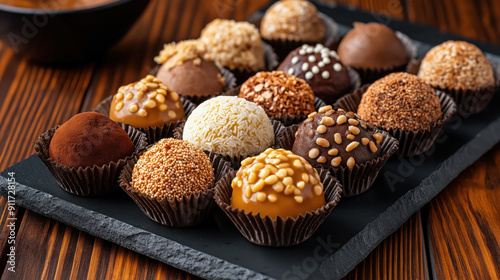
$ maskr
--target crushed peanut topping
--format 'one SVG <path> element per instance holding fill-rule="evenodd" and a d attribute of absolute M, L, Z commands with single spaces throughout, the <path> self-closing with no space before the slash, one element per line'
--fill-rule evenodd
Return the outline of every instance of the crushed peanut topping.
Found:
<path fill-rule="evenodd" d="M 154 58 L 155 62 L 159 64 L 164 64 L 167 70 L 179 65 L 183 64 L 185 61 L 198 59 L 202 57 L 206 54 L 206 47 L 204 43 L 200 40 L 186 40 L 178 43 L 173 42 L 169 44 L 165 44 L 163 49 L 160 51 L 159 55 Z"/>

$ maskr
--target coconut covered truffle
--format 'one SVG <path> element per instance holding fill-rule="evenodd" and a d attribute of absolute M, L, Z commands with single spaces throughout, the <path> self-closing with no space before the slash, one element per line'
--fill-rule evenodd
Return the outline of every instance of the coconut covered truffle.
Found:
<path fill-rule="evenodd" d="M 347 167 L 351 169 L 357 164 L 362 164 L 380 156 L 383 137 L 382 133 L 375 133 L 372 125 L 362 120 L 354 112 L 346 112 L 342 110 L 333 110 L 331 106 L 323 106 L 316 112 L 311 113 L 308 118 L 300 126 L 295 135 L 295 139 L 292 152 L 303 157 L 315 167 L 321 167 L 327 169 L 331 167 Z"/>
<path fill-rule="evenodd" d="M 203 56 L 206 60 L 215 61 L 221 65 L 230 69 L 250 70 L 255 71 L 261 70 L 265 68 L 265 64 L 262 43 L 259 32 L 255 26 L 247 22 L 237 22 L 233 20 L 215 19 L 204 28 L 201 33 L 200 39 L 206 46 L 207 53 Z"/>
<path fill-rule="evenodd" d="M 185 141 L 167 138 L 159 141 L 145 152 L 139 159 L 134 167 L 132 177 L 132 187 L 152 199 L 156 199 L 160 201 L 166 199 L 177 199 L 198 193 L 211 187 L 214 183 L 214 173 L 212 165 L 208 157 L 202 150 L 191 144 Z"/>
<path fill-rule="evenodd" d="M 280 118 L 281 117 L 306 115 L 314 111 L 314 94 L 309 85 L 303 80 L 292 75 L 287 74 L 281 71 L 274 71 L 270 72 L 259 72 L 248 80 L 241 86 L 239 96 L 255 103 L 263 107 L 268 116 Z"/>
<path fill-rule="evenodd" d="M 310 42 L 321 42 L 325 35 L 325 26 L 323 21 L 318 17 L 318 13 L 316 7 L 308 1 L 298 0 L 283 0 L 275 3 L 267 10 L 261 22 L 260 31 L 263 38 L 268 39 L 280 39 Z"/>
<path fill-rule="evenodd" d="M 426 55 L 422 61 L 418 75 L 426 82 L 435 87 L 446 89 L 469 90 L 475 90 L 492 86 L 495 84 L 494 73 L 490 63 L 481 51 L 475 45 L 461 41 L 448 41 L 431 49 Z"/>
<path fill-rule="evenodd" d="M 204 150 L 232 157 L 247 156 L 259 153 L 274 144 L 274 133 L 273 126 L 263 108 L 252 102 L 233 96 L 219 96 L 208 100 L 200 104 L 191 114 L 185 124 L 183 132 L 183 139 L 199 147 Z"/>
<path fill-rule="evenodd" d="M 289 217 L 295 218 L 310 211 L 314 211 L 325 205 L 325 200 L 323 190 L 323 186 L 316 170 L 303 158 L 283 149 L 268 149 L 257 156 L 248 158 L 242 161 L 241 166 L 231 184 L 233 189 L 232 193 L 231 206 L 247 213 L 251 212 L 254 216 L 260 213 L 261 217 L 268 216 L 275 220 L 278 217 L 285 219 Z"/>
<path fill-rule="evenodd" d="M 115 121 L 125 123 L 136 127 L 143 128 L 153 126 L 159 126 L 176 121 L 182 120 L 185 115 L 183 105 L 178 94 L 168 88 L 158 79 L 151 75 L 149 75 L 137 82 L 126 85 L 119 88 L 117 93 L 113 97 L 110 107 L 110 118 Z"/>
<path fill-rule="evenodd" d="M 358 114 L 362 119 L 382 128 L 387 129 L 424 130 L 428 130 L 432 124 L 441 118 L 442 114 L 440 102 L 438 97 L 431 86 L 418 77 L 414 75 L 406 73 L 398 72 L 386 76 L 374 82 L 363 95 L 358 108 Z"/>

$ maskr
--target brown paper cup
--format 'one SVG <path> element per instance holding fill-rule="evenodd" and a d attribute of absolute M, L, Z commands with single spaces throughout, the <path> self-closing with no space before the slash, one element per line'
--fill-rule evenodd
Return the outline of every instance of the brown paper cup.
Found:
<path fill-rule="evenodd" d="M 167 226 L 176 227 L 184 227 L 193 226 L 200 223 L 209 215 L 213 205 L 214 186 L 205 191 L 178 199 L 168 199 L 160 200 L 151 198 L 135 189 L 131 186 L 133 169 L 140 156 L 137 156 L 129 161 L 121 173 L 119 179 L 119 185 L 135 202 L 144 213 L 151 219 L 156 222 Z M 207 153 L 213 165 L 215 178 L 215 182 L 221 179 L 227 172 L 232 171 L 232 169 L 227 162 L 223 160 L 221 156 L 211 153 Z"/>
<path fill-rule="evenodd" d="M 277 68 L 279 64 L 278 57 L 270 45 L 263 41 L 262 44 L 264 56 L 265 64 L 265 69 L 257 70 L 259 71 L 254 71 L 250 69 L 242 69 L 238 68 L 232 69 L 227 70 L 231 71 L 236 79 L 236 85 L 240 85 L 246 81 L 246 80 L 260 71 L 271 71 Z"/>
<path fill-rule="evenodd" d="M 442 117 L 434 123 L 431 126 L 429 130 L 415 130 L 393 129 L 386 129 L 388 133 L 399 141 L 399 150 L 397 151 L 397 155 L 407 156 L 418 155 L 428 150 L 433 144 L 443 126 L 456 112 L 456 104 L 450 96 L 439 90 L 435 90 L 438 96 L 440 101 L 442 113 Z M 351 94 L 345 96 L 337 101 L 334 106 L 336 108 L 340 108 L 351 111 L 357 112 L 358 106 L 364 93 L 369 85 L 365 85 Z"/>
<path fill-rule="evenodd" d="M 241 165 L 241 161 L 248 157 L 255 156 L 253 155 L 243 156 L 233 157 L 226 155 L 220 155 L 224 158 L 223 159 L 230 163 L 231 167 L 235 169 L 239 169 Z M 284 127 L 283 126 L 281 122 L 275 120 L 271 120 L 273 127 L 275 138 L 275 142 L 276 144 L 276 140 Z M 178 140 L 183 140 L 183 130 L 185 122 L 182 122 L 179 126 L 175 128 L 173 136 L 173 138 L 180 139 Z"/>
<path fill-rule="evenodd" d="M 49 157 L 49 146 L 55 132 L 59 126 L 57 126 L 43 133 L 36 142 L 34 148 L 38 156 L 44 163 L 55 178 L 61 188 L 70 193 L 81 196 L 96 196 L 105 195 L 112 192 L 117 186 L 117 180 L 122 169 L 126 164 L 131 159 L 146 148 L 147 144 L 146 135 L 133 127 L 122 125 L 134 144 L 135 150 L 133 154 L 123 159 L 101 166 L 97 166 L 82 168 L 72 168 L 64 166 L 56 162 Z"/>
<path fill-rule="evenodd" d="M 357 164 L 351 169 L 344 167 L 330 167 L 328 170 L 332 176 L 338 179 L 344 188 L 343 195 L 347 197 L 361 194 L 369 189 L 375 180 L 379 172 L 391 156 L 398 150 L 399 144 L 395 138 L 389 135 L 386 131 L 375 129 L 373 133 L 382 133 L 384 137 L 381 146 L 381 156 L 365 163 Z M 297 124 L 284 129 L 278 138 L 276 147 L 291 150 L 295 140 L 295 134 L 300 125 Z M 317 162 L 309 162 L 312 164 L 317 165 Z"/>
<path fill-rule="evenodd" d="M 152 144 L 163 138 L 172 137 L 174 129 L 179 126 L 182 121 L 176 121 L 171 123 L 165 124 L 161 126 L 153 126 L 145 128 L 137 128 L 146 135 L 148 144 Z M 99 103 L 97 107 L 94 110 L 94 111 L 105 115 L 109 117 L 111 103 L 113 96 L 109 96 Z M 185 120 L 196 107 L 196 105 L 186 98 L 181 95 L 181 99 L 185 113 Z M 124 124 L 125 128 L 126 127 L 131 125 Z"/>
<path fill-rule="evenodd" d="M 324 187 L 326 205 L 317 210 L 308 212 L 295 218 L 282 218 L 272 219 L 268 216 L 261 217 L 260 214 L 255 215 L 233 208 L 230 204 L 232 194 L 231 181 L 236 176 L 236 171 L 229 172 L 216 184 L 215 195 L 214 199 L 219 206 L 227 215 L 245 238 L 251 242 L 258 245 L 276 247 L 284 247 L 296 245 L 305 241 L 311 237 L 337 204 L 340 199 L 342 191 L 342 187 L 336 179 L 328 174 L 328 171 L 321 169 L 318 172 Z"/>

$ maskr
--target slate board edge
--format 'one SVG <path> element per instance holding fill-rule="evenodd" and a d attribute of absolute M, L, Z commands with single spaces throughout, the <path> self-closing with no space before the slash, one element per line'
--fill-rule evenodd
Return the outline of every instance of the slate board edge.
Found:
<path fill-rule="evenodd" d="M 209 279 L 272 279 L 270 277 L 199 251 L 176 242 L 99 213 L 74 204 L 44 192 L 16 182 L 15 204 L 95 236 L 119 245 L 167 264 L 201 277 Z M 0 194 L 5 197 L 7 196 L 8 179 L 0 175 Z"/>

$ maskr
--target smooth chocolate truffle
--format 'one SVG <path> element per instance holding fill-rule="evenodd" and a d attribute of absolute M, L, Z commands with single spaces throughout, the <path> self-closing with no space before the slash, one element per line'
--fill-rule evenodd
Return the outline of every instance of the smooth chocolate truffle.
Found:
<path fill-rule="evenodd" d="M 241 211 L 255 215 L 260 213 L 261 217 L 268 216 L 273 219 L 280 217 L 284 219 L 289 217 L 296 218 L 310 211 L 314 211 L 325 205 L 325 200 L 323 190 L 323 186 L 317 172 L 305 159 L 286 150 L 282 149 L 268 149 L 259 155 L 243 160 L 241 166 L 232 182 L 232 193 L 231 206 Z"/>
<path fill-rule="evenodd" d="M 183 119 L 185 115 L 183 105 L 178 94 L 167 88 L 159 79 L 149 74 L 147 77 L 139 81 L 119 88 L 118 92 L 113 97 L 110 107 L 110 118 L 115 121 L 124 123 L 141 128 L 158 126 Z"/>
<path fill-rule="evenodd" d="M 64 166 L 72 168 L 100 166 L 123 159 L 132 154 L 134 150 L 134 144 L 123 128 L 104 115 L 93 112 L 84 112 L 76 115 L 60 126 L 56 131 L 49 145 L 49 157 L 53 160 Z"/>
<path fill-rule="evenodd" d="M 143 154 L 141 156 L 134 167 L 132 177 L 132 187 L 136 189 L 150 198 L 159 200 L 170 199 L 180 199 L 183 197 L 198 193 L 211 187 L 214 182 L 214 174 L 213 167 L 207 155 L 200 149 L 186 141 L 179 140 L 171 138 L 166 138 L 160 140 Z"/>
<path fill-rule="evenodd" d="M 347 33 L 340 43 L 338 50 L 338 54 L 343 64 L 349 66 L 356 68 L 369 69 L 388 69 L 407 64 L 409 59 L 404 45 L 397 36 L 395 32 L 385 25 L 377 23 L 366 23 L 355 22 L 352 30 Z"/>
<path fill-rule="evenodd" d="M 340 109 L 338 111 L 333 110 L 331 106 L 325 106 L 320 108 L 317 112 L 312 113 L 300 126 L 296 133 L 292 152 L 303 157 L 315 167 L 321 167 L 327 169 L 331 167 L 347 167 L 351 169 L 357 164 L 362 164 L 380 156 L 383 137 L 382 133 L 375 133 L 373 126 L 362 120 L 354 112 L 346 112 Z"/>
<path fill-rule="evenodd" d="M 155 57 L 156 62 L 162 64 L 157 74 L 157 78 L 163 82 L 169 89 L 182 95 L 201 96 L 207 96 L 217 94 L 224 90 L 226 85 L 225 80 L 219 69 L 214 62 L 203 59 L 203 55 L 207 52 L 203 43 L 199 40 L 188 40 L 177 43 L 173 43 L 164 45 L 164 49 L 160 52 L 159 56 Z"/>
<path fill-rule="evenodd" d="M 495 82 L 494 73 L 491 65 L 482 52 L 475 45 L 461 41 L 448 41 L 431 49 L 426 55 L 422 61 L 418 75 L 426 82 L 435 87 L 444 89 L 473 90 L 494 86 Z"/>
<path fill-rule="evenodd" d="M 432 123 L 436 122 L 442 115 L 441 107 L 439 99 L 432 87 L 420 78 L 411 74 L 399 72 L 388 75 L 374 82 L 363 95 L 357 112 L 362 119 L 382 128 L 387 129 L 424 130 L 428 130 Z"/>
<path fill-rule="evenodd" d="M 304 80 L 309 84 L 315 95 L 327 103 L 332 104 L 340 97 L 346 93 L 351 89 L 351 83 L 348 71 L 346 67 L 342 65 L 336 52 L 327 48 L 320 44 L 313 46 L 305 44 L 302 46 L 292 51 L 280 65 L 277 70 L 293 75 Z"/>
<path fill-rule="evenodd" d="M 298 0 L 284 0 L 275 3 L 267 10 L 260 24 L 260 31 L 263 38 L 268 39 L 279 39 L 300 41 L 309 42 L 321 42 L 325 35 L 325 25 L 321 18 L 318 17 L 318 13 L 316 7 L 308 1 Z"/>
<path fill-rule="evenodd" d="M 205 44 L 207 52 L 204 56 L 205 60 L 215 61 L 220 65 L 228 68 L 232 70 L 234 69 L 258 71 L 265 68 L 265 63 L 262 43 L 259 32 L 255 26 L 247 22 L 236 22 L 233 20 L 215 19 L 204 28 L 201 33 L 200 40 Z"/>
<path fill-rule="evenodd" d="M 294 116 L 306 115 L 314 111 L 314 94 L 309 85 L 304 80 L 280 71 L 273 71 L 271 72 L 259 72 L 255 75 L 247 80 L 241 87 L 238 97 L 251 101 L 263 107 L 267 115 L 275 117 Z"/>

